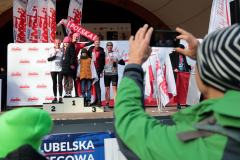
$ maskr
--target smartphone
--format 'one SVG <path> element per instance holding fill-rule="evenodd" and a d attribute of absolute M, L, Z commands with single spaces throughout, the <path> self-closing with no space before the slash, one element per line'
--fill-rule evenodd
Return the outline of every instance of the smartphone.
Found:
<path fill-rule="evenodd" d="M 179 47 L 180 41 L 180 40 L 176 38 L 176 37 L 180 35 L 181 34 L 175 31 L 158 30 L 154 30 L 152 34 L 151 40 L 150 42 L 150 46 L 153 47 L 170 47 L 172 48 Z"/>

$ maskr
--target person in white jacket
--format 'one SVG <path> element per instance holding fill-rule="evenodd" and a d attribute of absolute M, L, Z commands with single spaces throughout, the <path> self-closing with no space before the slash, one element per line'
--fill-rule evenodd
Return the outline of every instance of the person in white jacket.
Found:
<path fill-rule="evenodd" d="M 63 51 L 61 47 L 60 49 L 61 41 L 60 39 L 55 39 L 54 43 L 54 47 L 50 48 L 49 52 L 48 53 L 48 60 L 50 63 L 50 71 L 53 83 L 53 87 L 54 99 L 52 102 L 53 103 L 57 103 L 57 81 L 58 81 L 59 89 L 59 103 L 62 103 L 62 93 L 63 89 L 62 84 L 63 75 L 59 72 L 61 72 L 61 61 L 63 53 Z M 57 79 L 58 76 L 58 80 Z"/>

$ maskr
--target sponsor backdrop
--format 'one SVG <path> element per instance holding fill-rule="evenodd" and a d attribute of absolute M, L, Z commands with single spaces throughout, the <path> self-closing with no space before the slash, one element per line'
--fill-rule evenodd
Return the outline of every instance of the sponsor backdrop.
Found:
<path fill-rule="evenodd" d="M 8 75 L 7 98 L 7 106 L 12 106 L 41 105 L 44 103 L 50 103 L 53 99 L 52 82 L 51 75 L 49 71 L 50 66 L 47 61 L 49 49 L 55 45 L 52 43 L 13 43 L 8 45 Z M 169 53 L 173 50 L 169 48 L 154 48 L 150 58 L 153 71 L 154 75 L 156 71 L 156 54 L 158 54 L 163 68 L 164 68 L 166 53 Z M 129 50 L 129 41 L 113 41 L 113 50 L 119 53 L 127 65 Z M 101 88 L 101 92 L 102 100 L 105 100 L 104 79 L 102 77 L 100 80 Z M 118 65 L 119 73 L 119 84 L 122 77 L 125 66 Z M 101 41 L 101 47 L 106 48 L 106 43 L 109 41 Z M 188 63 L 191 65 L 195 65 L 195 61 L 188 59 Z M 113 93 L 112 88 L 110 92 L 111 96 L 111 99 L 113 99 Z M 187 43 L 182 41 L 181 43 L 188 47 Z M 144 71 L 147 65 L 143 64 L 143 69 Z M 75 96 L 73 91 L 71 95 Z M 155 95 L 152 96 L 155 97 Z"/>
<path fill-rule="evenodd" d="M 113 155 L 110 154 L 113 154 L 112 149 L 106 148 L 105 145 L 104 139 L 110 139 L 115 138 L 115 136 L 114 132 L 107 132 L 85 133 L 70 134 L 52 135 L 45 136 L 43 139 L 42 144 L 40 148 L 47 158 L 53 160 L 61 159 L 72 160 L 105 160 L 105 158 L 104 151 L 108 150 L 112 153 L 107 153 L 108 157 Z M 117 144 L 117 142 L 115 146 L 116 148 Z"/>

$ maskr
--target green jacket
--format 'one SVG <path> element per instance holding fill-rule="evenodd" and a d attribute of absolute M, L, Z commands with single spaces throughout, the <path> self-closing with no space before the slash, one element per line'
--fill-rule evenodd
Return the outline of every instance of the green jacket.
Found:
<path fill-rule="evenodd" d="M 188 141 L 180 141 L 176 134 L 183 132 L 198 130 L 192 126 L 192 125 L 197 123 L 209 116 L 213 114 L 218 122 L 221 126 L 232 127 L 240 131 L 240 92 L 236 91 L 228 91 L 223 98 L 217 99 L 210 99 L 202 102 L 194 106 L 184 109 L 178 111 L 172 118 L 176 125 L 170 126 L 163 125 L 153 117 L 144 112 L 143 77 L 143 72 L 141 66 L 136 64 L 130 64 L 125 67 L 124 74 L 117 92 L 115 107 L 114 111 L 115 119 L 114 123 L 116 136 L 119 144 L 120 149 L 128 160 L 138 159 L 147 160 L 163 160 L 161 159 L 176 160 L 188 159 L 191 160 L 207 160 L 236 159 L 240 159 L 240 142 L 237 142 L 230 138 L 221 134 L 217 133 L 207 137 L 202 137 Z"/>

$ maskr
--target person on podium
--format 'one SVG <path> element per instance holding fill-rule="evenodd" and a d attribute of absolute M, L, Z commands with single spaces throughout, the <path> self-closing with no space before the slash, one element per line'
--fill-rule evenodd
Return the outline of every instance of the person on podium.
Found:
<path fill-rule="evenodd" d="M 174 51 L 170 54 L 169 54 L 173 70 L 174 74 L 175 82 L 177 81 L 177 73 L 180 71 L 186 72 L 190 72 L 193 68 L 194 70 L 194 66 L 192 66 L 188 65 L 187 61 L 186 56 L 175 51 Z M 180 43 L 179 48 L 185 49 L 185 46 L 181 44 Z M 177 103 L 177 109 L 181 109 L 181 107 L 179 103 Z"/>
<path fill-rule="evenodd" d="M 64 38 L 63 43 L 63 54 L 61 64 L 62 68 L 61 73 L 63 76 L 64 80 L 64 84 L 65 96 L 63 97 L 72 97 L 71 93 L 73 88 L 73 76 L 76 74 L 75 69 L 75 65 L 74 67 L 76 55 L 75 52 L 75 48 L 73 47 L 71 47 L 71 40 L 68 36 Z"/>
<path fill-rule="evenodd" d="M 102 74 L 104 68 L 105 62 L 105 53 L 103 48 L 101 47 L 100 46 L 100 41 L 98 38 L 94 40 L 94 46 L 91 46 L 88 50 L 88 56 L 91 57 L 94 62 L 95 67 L 97 72 L 98 78 L 99 79 L 95 84 L 97 95 L 97 100 L 96 100 L 98 107 L 101 107 L 101 95 L 100 78 L 104 77 L 103 76 L 103 72 Z"/>
<path fill-rule="evenodd" d="M 54 47 L 49 49 L 48 56 L 48 62 L 50 62 L 50 71 L 53 83 L 53 87 L 54 99 L 53 98 L 52 103 L 57 103 L 57 82 L 58 80 L 59 90 L 59 103 L 62 103 L 62 89 L 63 91 L 62 82 L 63 77 L 61 73 L 60 74 L 61 70 L 61 61 L 63 53 L 63 51 L 61 47 L 60 49 L 61 41 L 60 39 L 55 39 L 54 43 Z"/>
<path fill-rule="evenodd" d="M 93 41 L 91 41 L 87 43 L 78 43 L 78 41 L 80 37 L 79 33 L 74 33 L 72 39 L 71 48 L 72 46 L 75 50 L 75 52 L 76 56 L 74 65 L 75 69 L 75 72 L 76 74 L 73 75 L 74 87 L 75 85 L 74 89 L 75 87 L 75 97 L 78 97 L 77 87 L 79 84 L 76 78 L 77 73 L 77 65 L 78 65 L 77 63 L 78 59 L 77 57 L 79 53 L 80 50 L 85 47 L 93 44 Z"/>
<path fill-rule="evenodd" d="M 107 113 L 108 112 L 110 111 L 109 107 L 110 95 L 110 84 L 112 81 L 112 85 L 114 94 L 114 101 L 117 93 L 118 79 L 118 64 L 123 65 L 125 65 L 125 63 L 121 56 L 120 56 L 118 52 L 113 51 L 113 44 L 112 42 L 108 42 L 106 46 L 108 51 L 105 54 L 105 60 L 104 73 L 104 77 L 105 91 L 106 105 L 104 109 Z"/>

